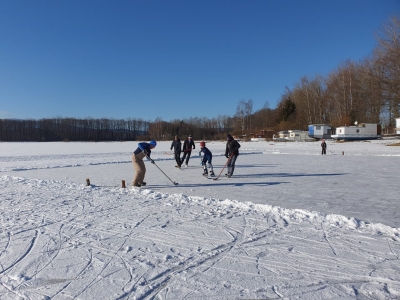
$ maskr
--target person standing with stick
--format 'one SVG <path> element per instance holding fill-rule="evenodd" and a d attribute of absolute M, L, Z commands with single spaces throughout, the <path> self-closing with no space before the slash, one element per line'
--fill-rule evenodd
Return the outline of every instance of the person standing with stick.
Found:
<path fill-rule="evenodd" d="M 239 154 L 239 150 L 238 149 L 242 146 L 229 134 L 227 134 L 227 140 L 225 156 L 228 158 L 227 168 L 228 166 L 228 173 L 224 175 L 229 178 L 232 176 L 235 168 L 235 163 L 237 158 Z"/>
<path fill-rule="evenodd" d="M 208 177 L 208 169 L 210 172 L 210 176 L 212 177 L 216 176 L 215 175 L 213 171 L 212 158 L 212 154 L 210 150 L 205 146 L 205 142 L 203 141 L 201 142 L 200 143 L 200 150 L 199 155 L 201 158 L 203 169 L 203 176 Z"/>
<path fill-rule="evenodd" d="M 146 170 L 146 169 L 145 165 L 143 161 L 144 157 L 147 157 L 154 165 L 154 160 L 150 159 L 151 149 L 155 148 L 157 144 L 155 140 L 152 140 L 148 143 L 144 142 L 140 143 L 138 143 L 138 147 L 134 152 L 132 156 L 132 161 L 135 171 L 136 171 L 132 182 L 132 186 L 137 187 L 145 186 L 146 182 L 143 181 L 145 176 Z"/>
<path fill-rule="evenodd" d="M 192 135 L 189 135 L 187 139 L 184 141 L 183 146 L 183 156 L 181 160 L 181 166 L 185 160 L 185 168 L 186 167 L 188 167 L 188 163 L 191 155 L 191 151 L 195 149 L 195 144 L 192 138 Z M 186 158 L 186 162 L 185 159 L 185 157 Z"/>
<path fill-rule="evenodd" d="M 181 161 L 180 156 L 181 152 L 182 144 L 178 136 L 176 135 L 174 139 L 171 144 L 170 150 L 174 149 L 174 154 L 177 165 L 174 167 L 181 168 Z"/>
<path fill-rule="evenodd" d="M 321 145 L 322 151 L 322 155 L 326 154 L 327 145 L 324 139 L 322 139 Z"/>

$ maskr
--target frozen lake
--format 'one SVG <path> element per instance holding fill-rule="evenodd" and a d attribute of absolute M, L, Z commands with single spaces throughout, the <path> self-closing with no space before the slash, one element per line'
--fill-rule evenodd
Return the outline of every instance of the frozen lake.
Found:
<path fill-rule="evenodd" d="M 158 167 L 180 185 L 175 186 L 154 166 L 146 161 L 148 187 L 139 189 L 129 186 L 134 174 L 130 156 L 137 146 L 137 142 L 95 143 L 0 143 L 0 215 L 1 219 L 0 242 L 0 298 L 9 299 L 300 299 L 392 299 L 400 297 L 400 233 L 398 172 L 400 147 L 391 145 L 399 140 L 378 140 L 380 141 L 339 143 L 328 141 L 328 155 L 321 156 L 318 142 L 298 143 L 243 142 L 233 178 L 221 177 L 217 180 L 203 178 L 197 148 L 193 153 L 188 168 L 176 169 L 169 142 L 160 142 L 151 154 Z M 226 162 L 224 142 L 211 142 L 206 145 L 213 153 L 213 165 L 217 176 Z M 126 180 L 127 188 L 121 188 L 121 180 Z M 91 186 L 85 186 L 86 178 L 90 178 Z"/>

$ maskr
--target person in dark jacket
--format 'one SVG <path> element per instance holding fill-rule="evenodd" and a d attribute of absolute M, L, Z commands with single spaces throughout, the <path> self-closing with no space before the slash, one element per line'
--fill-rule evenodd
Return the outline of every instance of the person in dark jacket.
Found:
<path fill-rule="evenodd" d="M 326 156 L 326 151 L 327 145 L 324 139 L 322 139 L 321 145 L 322 151 L 322 155 L 324 155 L 325 154 Z"/>
<path fill-rule="evenodd" d="M 201 151 L 200 149 L 199 155 L 202 156 L 201 158 L 203 169 L 203 176 L 208 176 L 208 169 L 210 172 L 210 176 L 214 177 L 215 175 L 213 171 L 212 160 L 212 154 L 210 150 L 206 147 L 205 148 L 205 143 L 203 140 L 201 143 L 200 141 L 200 145 Z"/>
<path fill-rule="evenodd" d="M 170 149 L 171 150 L 173 149 L 175 157 L 176 163 L 178 164 L 174 167 L 181 168 L 181 161 L 180 156 L 181 152 L 182 144 L 178 136 L 176 135 L 174 139 L 174 141 L 172 141 Z"/>
<path fill-rule="evenodd" d="M 145 165 L 143 161 L 144 157 L 148 157 L 146 158 L 150 160 L 150 162 L 154 164 L 154 159 L 153 161 L 150 157 L 151 153 L 151 149 L 155 148 L 157 144 L 155 140 L 152 140 L 148 143 L 144 142 L 138 143 L 138 147 L 134 152 L 132 156 L 132 161 L 134 168 L 136 172 L 133 179 L 132 184 L 132 186 L 138 187 L 147 185 L 145 184 L 147 183 L 143 181 L 145 176 L 146 170 L 146 169 Z"/>
<path fill-rule="evenodd" d="M 195 149 L 195 144 L 192 138 L 192 135 L 189 135 L 187 139 L 184 141 L 183 146 L 183 155 L 181 161 L 181 165 L 182 165 L 186 157 L 185 166 L 186 167 L 188 167 L 188 163 L 191 155 L 191 151 Z"/>
<path fill-rule="evenodd" d="M 227 140 L 225 156 L 228 158 L 228 163 L 227 165 L 228 173 L 224 175 L 229 178 L 232 176 L 235 168 L 235 163 L 237 158 L 239 154 L 239 150 L 237 150 L 241 147 L 239 143 L 229 134 L 227 134 Z"/>

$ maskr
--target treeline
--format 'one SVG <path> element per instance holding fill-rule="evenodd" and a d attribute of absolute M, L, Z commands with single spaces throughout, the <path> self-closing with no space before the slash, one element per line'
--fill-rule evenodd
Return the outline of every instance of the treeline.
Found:
<path fill-rule="evenodd" d="M 252 109 L 253 103 L 251 99 L 239 101 L 235 118 L 234 133 L 247 135 L 266 129 L 276 131 L 294 129 L 307 130 L 308 124 L 327 124 L 334 127 L 346 125 L 353 125 L 355 121 L 366 123 L 381 123 L 384 128 L 395 128 L 395 118 L 400 116 L 400 21 L 399 17 L 393 17 L 381 30 L 377 37 L 378 44 L 370 56 L 358 62 L 346 61 L 330 72 L 327 76 L 317 75 L 313 78 L 301 77 L 292 89 L 286 88 L 276 108 L 270 109 L 267 101 L 263 108 L 253 113 Z"/>
<path fill-rule="evenodd" d="M 294 129 L 307 130 L 308 124 L 327 124 L 333 126 L 351 125 L 356 121 L 366 123 L 380 123 L 386 128 L 394 127 L 395 118 L 400 116 L 400 19 L 394 16 L 382 29 L 377 37 L 378 45 L 370 56 L 358 62 L 346 61 L 326 76 L 317 75 L 313 78 L 301 77 L 292 89 L 286 88 L 276 108 L 271 109 L 267 100 L 262 108 L 253 112 L 253 100 L 242 100 L 238 102 L 236 113 L 233 117 L 227 116 L 219 116 L 215 118 L 192 118 L 167 122 L 159 118 L 152 122 L 139 119 L 118 120 L 114 119 L 85 119 L 59 118 L 35 120 L 20 120 L 0 119 L 0 141 L 95 141 L 148 140 L 152 138 L 159 140 L 170 140 L 176 135 L 184 138 L 191 133 L 196 140 L 205 139 L 211 140 L 225 139 L 226 133 L 249 136 L 262 130 L 271 130 L 276 131 Z"/>
<path fill-rule="evenodd" d="M 176 134 L 181 138 L 186 138 L 190 133 L 196 140 L 214 140 L 225 139 L 228 132 L 234 131 L 235 123 L 235 118 L 224 115 L 214 118 L 192 118 L 180 120 L 174 120 L 170 122 L 164 122 L 161 118 L 157 118 L 155 121 L 150 123 L 149 130 L 149 136 L 158 140 L 171 140 Z"/>
<path fill-rule="evenodd" d="M 170 122 L 165 122 L 158 118 L 153 122 L 146 121 L 139 119 L 91 119 L 57 118 L 36 120 L 32 119 L 28 120 L 0 119 L 0 141 L 11 141 L 11 142 L 24 141 L 129 141 L 154 139 L 159 140 L 171 140 L 176 134 L 184 138 L 190 133 L 198 139 L 224 139 L 227 132 L 232 130 L 233 119 L 225 116 L 211 119 L 201 118 L 191 118 L 187 120 L 177 120 Z"/>
<path fill-rule="evenodd" d="M 136 140 L 141 137 L 147 138 L 149 127 L 149 123 L 139 119 L 139 120 L 130 119 L 126 120 L 108 119 L 104 118 L 100 119 L 86 119 L 64 118 L 51 118 L 53 119 L 28 120 L 0 119 L 0 141 L 117 141 L 124 140 L 129 141 Z"/>
<path fill-rule="evenodd" d="M 394 127 L 395 117 L 400 117 L 400 21 L 399 17 L 394 17 L 383 27 L 377 37 L 378 44 L 370 56 L 359 62 L 345 61 L 327 76 L 317 75 L 313 78 L 302 77 L 291 90 L 287 89 L 277 107 L 281 117 L 278 129 L 289 128 L 303 129 L 308 124 L 328 124 L 333 126 L 352 125 L 355 121 L 362 122 L 380 123 L 386 127 Z"/>

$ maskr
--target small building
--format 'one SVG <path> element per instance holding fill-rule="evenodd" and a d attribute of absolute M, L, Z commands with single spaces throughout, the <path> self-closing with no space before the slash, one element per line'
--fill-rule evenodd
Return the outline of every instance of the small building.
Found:
<path fill-rule="evenodd" d="M 309 137 L 309 133 L 308 131 L 296 130 L 289 130 L 289 137 L 287 138 L 288 140 L 297 141 L 309 141 L 314 140 L 313 138 Z"/>
<path fill-rule="evenodd" d="M 365 123 L 359 123 L 355 122 L 355 126 L 345 126 L 337 127 L 334 135 L 330 135 L 333 139 L 342 140 L 368 140 L 381 138 L 381 124 Z"/>
<path fill-rule="evenodd" d="M 279 131 L 278 133 L 273 135 L 273 141 L 288 141 L 289 135 L 289 131 Z"/>
<path fill-rule="evenodd" d="M 301 130 L 289 130 L 288 133 L 289 131 L 289 135 L 288 139 L 293 140 L 300 139 L 300 136 L 302 132 Z"/>
<path fill-rule="evenodd" d="M 330 125 L 322 124 L 312 124 L 308 126 L 308 133 L 309 137 L 317 139 L 331 139 L 332 129 Z"/>
<path fill-rule="evenodd" d="M 247 139 L 246 134 L 242 135 L 232 135 L 232 137 L 236 140 L 240 141 L 244 140 L 243 141 Z"/>
<path fill-rule="evenodd" d="M 249 134 L 251 135 L 251 141 L 265 141 L 267 139 L 272 139 L 274 131 L 272 130 L 260 130 L 260 133 L 257 134 L 253 133 Z"/>
<path fill-rule="evenodd" d="M 289 130 L 287 131 L 281 131 L 276 134 L 273 135 L 273 141 L 285 141 L 283 142 L 290 141 L 311 141 L 315 139 L 309 137 L 308 132 L 309 131 L 295 130 Z"/>

